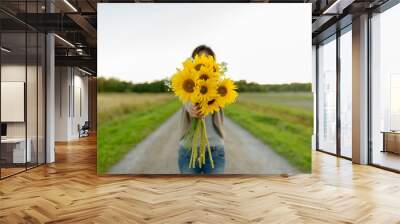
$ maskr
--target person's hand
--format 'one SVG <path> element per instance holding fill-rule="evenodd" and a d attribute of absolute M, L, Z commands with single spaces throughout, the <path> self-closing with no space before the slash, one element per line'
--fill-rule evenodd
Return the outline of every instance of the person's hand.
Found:
<path fill-rule="evenodd" d="M 189 114 L 192 117 L 197 118 L 201 118 L 202 116 L 200 112 L 198 107 L 190 103 L 189 103 L 185 105 L 186 110 Z"/>

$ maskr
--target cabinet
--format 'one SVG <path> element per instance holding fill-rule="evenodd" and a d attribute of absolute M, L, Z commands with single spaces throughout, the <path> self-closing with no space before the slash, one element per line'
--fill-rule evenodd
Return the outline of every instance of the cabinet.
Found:
<path fill-rule="evenodd" d="M 398 154 L 400 154 L 400 132 L 382 132 L 383 134 L 383 152 L 390 152 Z"/>

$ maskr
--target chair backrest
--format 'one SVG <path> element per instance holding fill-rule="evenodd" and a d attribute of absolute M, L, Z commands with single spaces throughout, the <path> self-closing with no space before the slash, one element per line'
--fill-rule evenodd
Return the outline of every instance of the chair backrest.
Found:
<path fill-rule="evenodd" d="M 90 125 L 89 121 L 85 121 L 84 126 L 83 124 L 82 128 L 90 128 L 90 127 L 89 123 Z"/>

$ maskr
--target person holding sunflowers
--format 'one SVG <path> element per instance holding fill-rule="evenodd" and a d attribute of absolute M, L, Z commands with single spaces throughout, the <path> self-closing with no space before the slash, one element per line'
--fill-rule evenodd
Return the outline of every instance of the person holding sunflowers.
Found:
<path fill-rule="evenodd" d="M 183 62 L 183 70 L 178 69 L 173 76 L 171 81 L 173 90 L 183 103 L 180 124 L 181 131 L 178 154 L 178 163 L 181 174 L 218 174 L 224 172 L 225 164 L 224 136 L 223 125 L 224 118 L 223 109 L 224 106 L 234 102 L 237 96 L 236 87 L 233 81 L 225 76 L 226 69 L 225 65 L 216 63 L 215 54 L 211 48 L 204 45 L 200 45 L 193 50 L 192 57 Z"/>

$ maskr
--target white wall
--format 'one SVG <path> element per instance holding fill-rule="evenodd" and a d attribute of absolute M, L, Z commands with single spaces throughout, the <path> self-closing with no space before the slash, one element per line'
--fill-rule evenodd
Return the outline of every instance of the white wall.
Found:
<path fill-rule="evenodd" d="M 56 124 L 55 141 L 69 141 L 79 138 L 78 125 L 83 125 L 88 119 L 88 78 L 81 72 L 78 69 L 70 67 L 56 67 L 56 76 L 55 107 L 55 116 Z"/>
<path fill-rule="evenodd" d="M 1 81 L 5 82 L 10 81 L 26 82 L 25 78 L 26 74 L 26 70 L 29 74 L 35 72 L 36 74 L 36 67 L 30 66 L 21 65 L 15 64 L 6 64 L 1 66 Z M 26 126 L 25 122 L 7 122 L 7 133 L 8 137 L 25 137 L 25 126 Z M 29 99 L 27 99 L 28 103 L 32 102 L 32 97 L 36 97 L 36 89 L 32 93 L 28 91 L 27 95 Z M 28 122 L 35 120 L 36 124 L 36 117 L 32 117 L 32 115 L 36 116 L 36 114 L 27 113 Z M 28 125 L 28 128 L 33 127 L 33 125 Z M 8 108 L 2 108 L 2 110 L 6 110 Z M 32 80 L 29 80 L 31 85 Z M 26 90 L 31 90 L 30 88 Z M 36 85 L 36 82 L 33 84 Z M 36 129 L 36 125 L 34 128 Z"/>
<path fill-rule="evenodd" d="M 22 102 L 22 107 L 17 109 L 15 107 L 14 109 L 3 106 L 1 109 L 3 113 L 18 113 L 11 110 L 20 110 L 19 113 L 26 114 L 26 121 L 24 117 L 21 122 L 5 122 L 7 125 L 7 137 L 12 138 L 24 138 L 26 134 L 29 141 L 31 151 L 32 161 L 35 162 L 37 158 L 39 163 L 44 163 L 45 139 L 44 140 L 45 131 L 44 102 L 45 98 L 44 93 L 45 93 L 44 86 L 44 74 L 41 66 L 35 66 L 15 63 L 11 64 L 5 64 L 7 63 L 1 65 L 1 82 L 23 82 L 26 86 L 26 101 Z M 20 90 L 20 94 L 24 94 L 24 89 Z M 7 95 L 2 95 L 2 98 L 8 98 Z"/>
<path fill-rule="evenodd" d="M 65 67 L 56 67 L 55 70 L 55 128 L 55 141 L 68 141 L 69 124 L 68 126 L 69 112 L 69 97 L 68 95 L 70 82 L 69 68 Z"/>
<path fill-rule="evenodd" d="M 2 65 L 1 68 L 1 81 L 14 81 L 25 82 L 26 69 L 25 64 L 23 65 L 13 64 L 10 64 L 6 65 Z M 25 123 L 23 122 L 8 122 L 7 125 L 7 133 L 8 137 L 24 137 L 25 135 Z M 1 108 L 2 110 L 6 110 L 6 108 Z M 28 70 L 30 69 L 28 66 Z"/>
<path fill-rule="evenodd" d="M 74 102 L 71 102 L 71 105 L 75 105 L 74 106 L 71 111 L 72 111 L 71 127 L 72 127 L 70 134 L 74 138 L 78 137 L 79 134 L 78 129 L 78 124 L 83 125 L 85 121 L 88 121 L 88 78 L 81 75 L 84 74 L 78 71 L 80 70 L 74 69 L 74 79 L 73 83 L 74 89 L 73 96 L 71 96 L 71 99 L 74 99 Z"/>

